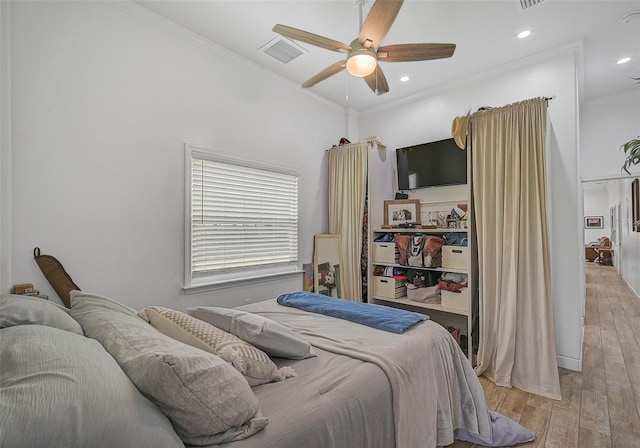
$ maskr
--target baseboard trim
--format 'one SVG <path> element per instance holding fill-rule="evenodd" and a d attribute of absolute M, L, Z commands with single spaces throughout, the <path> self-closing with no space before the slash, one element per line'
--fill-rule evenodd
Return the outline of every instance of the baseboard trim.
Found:
<path fill-rule="evenodd" d="M 625 283 L 632 292 L 636 297 L 639 301 L 640 299 L 640 294 L 636 291 L 635 290 L 627 280 L 628 279 L 624 278 L 621 274 L 621 277 Z"/>
<path fill-rule="evenodd" d="M 578 371 L 582 371 L 582 360 L 568 357 L 560 355 L 557 355 L 557 361 L 558 367 L 564 368 L 569 370 Z"/>

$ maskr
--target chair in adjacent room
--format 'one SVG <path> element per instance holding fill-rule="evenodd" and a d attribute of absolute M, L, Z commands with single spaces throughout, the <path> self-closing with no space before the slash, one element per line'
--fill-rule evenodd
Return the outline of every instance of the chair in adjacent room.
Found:
<path fill-rule="evenodd" d="M 589 261 L 596 262 L 603 264 L 604 259 L 611 259 L 611 241 L 608 237 L 604 236 L 595 241 L 585 245 L 585 259 Z"/>

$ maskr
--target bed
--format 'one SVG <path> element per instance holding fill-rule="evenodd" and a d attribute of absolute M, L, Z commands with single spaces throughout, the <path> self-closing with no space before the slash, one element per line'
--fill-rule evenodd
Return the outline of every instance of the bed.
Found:
<path fill-rule="evenodd" d="M 457 439 L 493 446 L 505 446 L 533 440 L 534 434 L 512 421 L 488 410 L 481 387 L 467 359 L 446 329 L 423 317 L 400 334 L 279 303 L 276 298 L 228 310 L 198 306 L 187 313 L 151 306 L 138 311 L 110 298 L 77 291 L 72 293 L 71 310 L 42 299 L 7 295 L 0 297 L 0 447 L 49 447 L 198 446 L 240 448 L 356 447 L 405 448 L 447 446 Z M 216 310 L 213 320 L 207 318 L 210 309 Z"/>

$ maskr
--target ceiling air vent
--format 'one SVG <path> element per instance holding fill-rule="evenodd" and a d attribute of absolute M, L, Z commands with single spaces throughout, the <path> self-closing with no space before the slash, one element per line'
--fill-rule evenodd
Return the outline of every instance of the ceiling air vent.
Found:
<path fill-rule="evenodd" d="M 292 41 L 281 36 L 279 36 L 269 42 L 258 50 L 272 57 L 285 64 L 296 58 L 306 52 L 303 48 L 297 45 Z"/>
<path fill-rule="evenodd" d="M 536 5 L 543 2 L 545 0 L 520 0 L 520 3 L 523 10 Z"/>

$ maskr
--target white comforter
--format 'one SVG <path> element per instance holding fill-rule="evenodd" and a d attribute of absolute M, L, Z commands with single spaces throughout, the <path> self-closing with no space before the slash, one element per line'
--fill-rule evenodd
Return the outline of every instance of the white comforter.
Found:
<path fill-rule="evenodd" d="M 377 364 L 386 374 L 392 387 L 397 448 L 411 448 L 444 446 L 454 442 L 454 430 L 462 428 L 486 442 L 491 442 L 491 423 L 482 388 L 470 364 L 447 330 L 430 320 L 419 323 L 401 335 L 383 331 L 339 319 L 282 306 L 273 299 L 248 305 L 240 308 L 279 321 L 304 337 L 315 346 L 328 351 L 346 355 Z"/>

